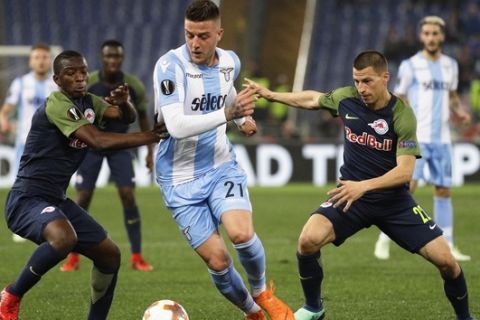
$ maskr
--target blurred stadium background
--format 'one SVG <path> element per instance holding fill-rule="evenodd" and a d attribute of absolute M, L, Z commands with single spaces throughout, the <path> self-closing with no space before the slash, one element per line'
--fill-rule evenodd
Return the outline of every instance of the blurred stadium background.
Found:
<path fill-rule="evenodd" d="M 244 76 L 252 77 L 278 90 L 314 89 L 324 91 L 351 83 L 351 62 L 354 56 L 364 49 L 376 49 L 384 52 L 389 60 L 393 87 L 399 62 L 419 49 L 417 38 L 417 24 L 421 17 L 432 14 L 442 16 L 447 22 L 447 42 L 444 47 L 444 52 L 457 58 L 460 66 L 460 92 L 465 106 L 474 116 L 474 124 L 468 128 L 453 128 L 455 140 L 456 184 L 480 179 L 479 127 L 480 105 L 480 0 L 356 0 L 221 0 L 223 22 L 226 33 L 219 46 L 237 51 L 243 64 L 243 75 L 238 79 L 238 89 Z M 26 57 L 12 54 L 12 46 L 30 46 L 41 41 L 60 48 L 78 50 L 86 56 L 91 70 L 100 68 L 99 47 L 104 40 L 114 38 L 123 42 L 125 47 L 124 70 L 135 74 L 145 83 L 150 101 L 153 101 L 152 78 L 153 67 L 159 56 L 183 43 L 183 13 L 190 0 L 81 0 L 0 0 L 0 98 L 2 102 L 12 79 L 28 71 Z M 336 179 L 335 170 L 341 163 L 341 150 L 337 147 L 341 132 L 338 123 L 327 113 L 290 110 L 282 105 L 259 101 L 255 115 L 260 131 L 255 138 L 244 139 L 231 130 L 232 140 L 242 148 L 239 156 L 252 177 L 251 184 L 264 185 L 282 185 L 289 182 L 301 181 L 312 182 L 318 185 Z M 0 160 L 0 185 L 7 186 L 13 178 L 8 171 L 6 149 L 1 146 L 4 156 Z M 0 137 L 0 144 L 9 145 L 14 140 L 12 135 Z M 322 177 L 316 178 L 311 171 L 324 172 Z"/>

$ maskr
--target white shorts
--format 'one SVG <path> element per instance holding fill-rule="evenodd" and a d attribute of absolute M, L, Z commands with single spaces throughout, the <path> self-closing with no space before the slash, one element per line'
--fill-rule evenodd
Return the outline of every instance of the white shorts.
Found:
<path fill-rule="evenodd" d="M 189 182 L 174 186 L 161 186 L 164 200 L 167 207 L 171 212 L 178 226 L 192 247 L 195 249 L 208 239 L 218 228 L 223 213 L 232 210 L 243 210 L 251 212 L 252 209 L 247 187 L 247 178 L 245 172 L 239 167 L 237 163 L 232 161 L 224 164 L 218 168 L 208 172 L 199 178 Z"/>

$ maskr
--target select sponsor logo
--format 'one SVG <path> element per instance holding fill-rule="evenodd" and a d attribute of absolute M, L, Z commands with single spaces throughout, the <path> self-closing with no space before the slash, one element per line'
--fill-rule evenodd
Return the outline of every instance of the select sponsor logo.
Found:
<path fill-rule="evenodd" d="M 203 94 L 199 99 L 198 97 L 192 100 L 191 105 L 191 110 L 196 111 L 212 111 L 221 109 L 225 104 L 226 99 L 228 95 L 213 95 L 210 93 L 206 94 L 208 95 Z"/>

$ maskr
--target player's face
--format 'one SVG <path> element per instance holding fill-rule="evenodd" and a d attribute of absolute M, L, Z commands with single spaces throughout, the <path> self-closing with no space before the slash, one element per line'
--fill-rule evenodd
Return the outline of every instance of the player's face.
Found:
<path fill-rule="evenodd" d="M 356 88 L 362 99 L 367 106 L 374 107 L 383 107 L 384 100 L 386 92 L 388 95 L 387 85 L 389 78 L 389 72 L 383 72 L 377 73 L 372 66 L 368 67 L 360 70 L 353 68 L 353 78 Z"/>
<path fill-rule="evenodd" d="M 102 55 L 102 60 L 103 68 L 106 73 L 118 73 L 121 69 L 122 64 L 124 56 L 122 47 L 112 46 L 105 46 L 102 50 L 101 57 Z"/>
<path fill-rule="evenodd" d="M 212 20 L 196 22 L 188 20 L 185 20 L 185 37 L 187 46 L 189 50 L 192 61 L 196 64 L 206 64 L 209 66 L 213 65 L 215 61 L 215 50 L 219 41 L 220 41 L 223 35 L 223 30 L 220 26 L 220 20 Z"/>
<path fill-rule="evenodd" d="M 436 24 L 424 24 L 421 29 L 420 35 L 420 39 L 422 43 L 424 48 L 428 53 L 433 55 L 440 51 L 441 45 L 444 40 L 444 34 L 440 26 Z"/>
<path fill-rule="evenodd" d="M 51 56 L 50 52 L 44 49 L 39 48 L 33 50 L 30 55 L 29 63 L 30 67 L 37 75 L 42 76 L 46 75 L 49 71 L 51 67 Z"/>
<path fill-rule="evenodd" d="M 85 59 L 82 57 L 74 57 L 67 59 L 63 59 L 61 62 L 62 66 L 58 75 L 54 75 L 54 80 L 64 93 L 73 98 L 77 98 L 81 97 L 85 95 L 87 90 L 88 68 Z"/>

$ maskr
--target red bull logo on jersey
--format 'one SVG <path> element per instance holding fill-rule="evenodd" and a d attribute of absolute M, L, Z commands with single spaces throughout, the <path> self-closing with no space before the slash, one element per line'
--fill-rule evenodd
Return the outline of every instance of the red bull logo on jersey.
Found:
<path fill-rule="evenodd" d="M 380 119 L 376 120 L 372 123 L 367 124 L 374 129 L 377 134 L 383 135 L 388 132 L 389 128 L 388 123 L 383 119 Z"/>
<path fill-rule="evenodd" d="M 220 109 L 224 106 L 227 96 L 228 95 L 219 95 L 217 96 L 210 93 L 206 94 L 208 95 L 203 94 L 200 98 L 194 98 L 191 104 L 191 109 L 194 111 L 212 111 Z"/>
<path fill-rule="evenodd" d="M 384 139 L 382 143 L 382 141 L 378 141 L 374 135 L 364 132 L 360 135 L 353 133 L 349 127 L 345 126 L 345 134 L 346 138 L 349 142 L 356 143 L 360 145 L 364 145 L 370 148 L 382 151 L 392 151 L 393 141 L 390 139 Z"/>

